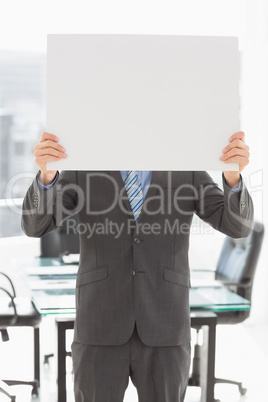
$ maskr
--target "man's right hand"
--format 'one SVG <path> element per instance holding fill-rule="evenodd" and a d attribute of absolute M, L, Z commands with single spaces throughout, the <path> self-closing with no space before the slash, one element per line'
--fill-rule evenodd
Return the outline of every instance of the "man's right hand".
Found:
<path fill-rule="evenodd" d="M 55 135 L 45 132 L 41 136 L 39 143 L 34 147 L 35 151 L 34 150 L 35 161 L 37 165 L 41 172 L 39 179 L 43 185 L 48 185 L 53 182 L 56 175 L 57 171 L 51 170 L 46 170 L 46 162 L 59 160 L 67 157 L 67 155 L 64 148 L 58 143 L 59 139 Z"/>

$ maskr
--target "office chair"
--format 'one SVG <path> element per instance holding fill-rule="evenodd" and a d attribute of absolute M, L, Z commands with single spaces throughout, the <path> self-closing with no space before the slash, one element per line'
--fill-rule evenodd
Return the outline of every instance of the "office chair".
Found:
<path fill-rule="evenodd" d="M 58 228 L 51 232 L 41 237 L 40 243 L 41 249 L 41 253 L 40 257 L 56 258 L 60 258 L 64 255 L 71 254 L 78 254 L 80 251 L 79 234 L 77 229 L 78 221 L 77 213 L 64 221 Z"/>
<path fill-rule="evenodd" d="M 216 280 L 220 282 L 234 292 L 251 302 L 254 279 L 256 269 L 264 235 L 264 228 L 263 223 L 255 222 L 252 232 L 247 238 L 235 239 L 228 237 L 225 238 L 223 245 L 214 274 Z M 217 312 L 217 324 L 236 324 L 241 323 L 247 319 L 250 314 L 250 310 L 242 311 L 221 311 Z M 196 327 L 197 337 L 194 352 L 192 374 L 189 380 L 189 385 L 200 386 L 200 358 L 201 348 L 198 341 L 198 334 L 201 329 Z M 227 383 L 237 385 L 241 395 L 246 395 L 247 389 L 243 387 L 241 382 L 234 381 L 225 379 L 215 378 L 214 383 Z"/>
<path fill-rule="evenodd" d="M 17 297 L 14 286 L 9 276 L 2 272 L 0 272 L 1 276 L 5 278 L 5 281 L 9 282 L 10 291 L 3 287 L 1 282 L 0 291 L 8 297 L 1 297 L 0 318 L 0 332 L 2 337 L 2 341 L 5 342 L 9 340 L 8 329 L 9 327 L 20 326 L 29 326 L 36 329 L 39 325 L 41 321 L 41 315 L 34 302 L 30 297 Z M 32 381 L 10 380 L 0 380 L 0 392 L 9 397 L 12 402 L 16 402 L 16 396 L 11 393 L 10 386 L 17 385 L 28 385 L 32 386 L 32 395 L 38 396 L 39 378 Z"/>

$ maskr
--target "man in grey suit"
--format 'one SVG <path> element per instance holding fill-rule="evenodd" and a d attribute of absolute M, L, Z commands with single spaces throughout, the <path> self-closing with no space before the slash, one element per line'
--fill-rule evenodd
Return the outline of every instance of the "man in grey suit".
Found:
<path fill-rule="evenodd" d="M 80 260 L 76 286 L 76 315 L 74 337 L 72 348 L 74 368 L 74 389 L 76 402 L 122 402 L 130 377 L 137 390 L 140 402 L 180 402 L 184 400 L 188 380 L 190 361 L 190 320 L 189 297 L 190 277 L 188 259 L 189 237 L 192 218 L 194 213 L 214 228 L 232 237 L 245 237 L 250 233 L 253 222 L 253 205 L 240 173 L 249 161 L 249 148 L 245 143 L 245 136 L 242 131 L 232 135 L 220 159 L 227 163 L 239 162 L 239 172 L 223 172 L 223 192 L 206 172 L 130 171 L 63 171 L 46 171 L 46 162 L 68 157 L 54 134 L 43 133 L 35 151 L 36 162 L 39 168 L 37 176 L 28 190 L 23 203 L 22 228 L 29 237 L 40 237 L 54 230 L 64 220 L 77 213 L 80 238 Z"/>

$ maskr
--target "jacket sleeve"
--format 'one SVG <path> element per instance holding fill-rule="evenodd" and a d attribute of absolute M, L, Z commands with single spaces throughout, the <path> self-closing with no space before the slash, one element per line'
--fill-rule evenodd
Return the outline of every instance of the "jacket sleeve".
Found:
<path fill-rule="evenodd" d="M 24 198 L 22 206 L 22 211 L 21 226 L 26 235 L 30 237 L 41 237 L 57 228 L 63 221 L 77 212 L 79 190 L 77 184 L 77 171 L 61 171 L 56 181 L 52 187 L 46 190 L 42 189 L 37 182 L 38 173 L 29 188 Z"/>
<path fill-rule="evenodd" d="M 242 179 L 240 190 L 234 193 L 227 185 L 223 174 L 222 173 L 223 192 L 212 179 L 207 172 L 193 172 L 194 179 L 193 179 L 197 194 L 196 207 L 195 212 L 201 219 L 217 230 L 233 238 L 240 238 L 247 237 L 250 233 L 252 229 L 254 221 L 254 210 L 253 203 L 241 175 L 240 174 L 241 181 Z"/>

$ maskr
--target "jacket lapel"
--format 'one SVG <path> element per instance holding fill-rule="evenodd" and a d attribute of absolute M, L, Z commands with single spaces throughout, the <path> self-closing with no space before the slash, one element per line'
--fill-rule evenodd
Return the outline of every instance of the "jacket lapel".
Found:
<path fill-rule="evenodd" d="M 125 187 L 120 171 L 109 171 L 110 175 L 114 178 L 118 186 L 119 192 L 123 191 L 122 192 L 123 198 L 123 202 L 126 208 L 132 213 L 132 210 L 130 205 Z"/>
<path fill-rule="evenodd" d="M 144 201 L 148 199 L 152 198 L 157 195 L 158 195 L 159 191 L 158 186 L 161 181 L 160 180 L 165 172 L 163 171 L 152 171 L 152 175 L 150 185 L 149 187 L 145 198 Z M 139 217 L 138 222 L 140 222 L 144 215 L 144 207 L 142 207 L 141 212 Z"/>

